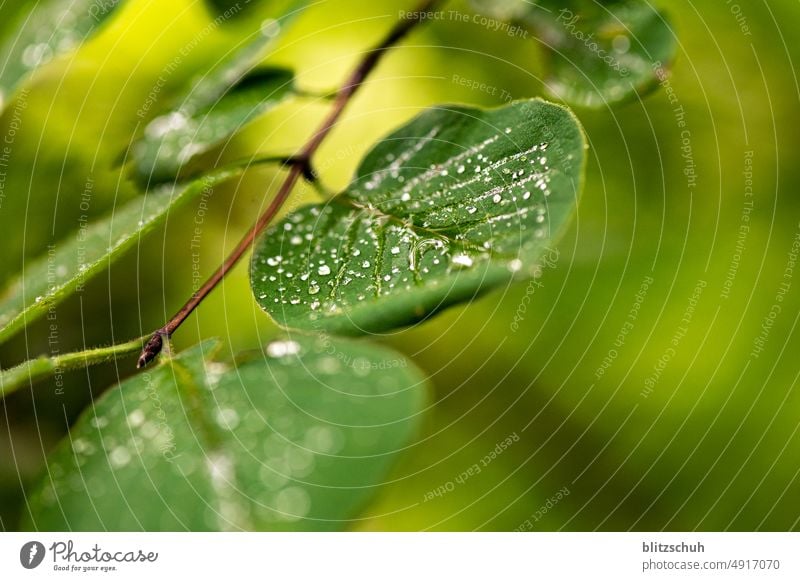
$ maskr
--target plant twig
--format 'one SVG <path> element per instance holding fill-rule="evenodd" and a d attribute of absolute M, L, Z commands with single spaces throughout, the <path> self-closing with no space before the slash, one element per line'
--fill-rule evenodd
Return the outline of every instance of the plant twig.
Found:
<path fill-rule="evenodd" d="M 312 176 L 311 159 L 326 137 L 335 126 L 353 96 L 376 66 L 384 54 L 401 40 L 418 24 L 424 20 L 425 14 L 433 10 L 441 0 L 423 0 L 416 9 L 406 14 L 406 18 L 398 22 L 384 39 L 375 48 L 368 52 L 336 94 L 331 110 L 326 118 L 299 153 L 288 160 L 291 164 L 289 172 L 277 193 L 265 211 L 245 235 L 222 264 L 169 321 L 166 325 L 154 333 L 143 349 L 137 363 L 137 367 L 143 368 L 161 352 L 165 342 L 223 279 L 253 244 L 260 233 L 264 231 L 280 210 L 300 178 Z"/>
<path fill-rule="evenodd" d="M 146 337 L 142 337 L 131 341 L 106 347 L 96 348 L 79 352 L 68 353 L 51 357 L 40 357 L 25 362 L 9 369 L 0 371 L 0 398 L 20 389 L 38 380 L 70 370 L 84 368 L 90 365 L 111 361 L 121 356 L 132 355 L 141 349 Z"/>

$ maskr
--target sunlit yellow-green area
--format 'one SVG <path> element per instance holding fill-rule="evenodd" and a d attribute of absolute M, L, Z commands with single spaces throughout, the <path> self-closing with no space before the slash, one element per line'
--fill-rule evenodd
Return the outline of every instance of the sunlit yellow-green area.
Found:
<path fill-rule="evenodd" d="M 574 108 L 590 142 L 585 190 L 574 221 L 536 283 L 511 285 L 411 328 L 372 338 L 409 356 L 435 385 L 422 430 L 348 528 L 355 530 L 782 530 L 800 529 L 800 401 L 797 321 L 800 314 L 800 198 L 798 78 L 800 4 L 792 0 L 729 3 L 716 0 L 657 2 L 669 16 L 678 42 L 677 57 L 659 90 L 623 104 L 594 110 Z M 130 140 L 149 119 L 146 103 L 164 101 L 261 26 L 269 7 L 216 28 L 201 1 L 130 0 L 101 34 L 77 52 L 40 70 L 23 85 L 24 101 L 9 103 L 0 122 L 0 134 L 14 139 L 0 199 L 0 276 L 4 281 L 79 226 L 139 194 L 123 165 Z M 42 319 L 0 348 L 0 367 L 9 367 L 34 356 L 126 341 L 160 327 L 191 293 L 199 278 L 216 268 L 274 194 L 284 174 L 262 167 L 214 193 L 206 207 L 170 215 L 168 223 L 57 309 L 57 323 Z M 323 186 L 335 192 L 346 185 L 369 145 L 430 105 L 448 102 L 497 107 L 513 99 L 544 95 L 537 41 L 450 16 L 422 25 L 383 61 L 314 158 Z M 325 97 L 413 3 L 403 0 L 322 0 L 293 22 L 266 61 L 293 69 L 305 96 L 280 105 L 201 161 L 208 166 L 255 155 L 291 155 L 305 142 L 331 106 Z M 43 474 L 46 456 L 95 396 L 135 371 L 135 356 L 35 385 L 4 399 L 0 433 L 0 528 L 13 531 L 26 511 L 25 494 Z M 220 337 L 227 353 L 256 348 L 280 332 L 252 299 L 245 260 L 174 336 L 175 349 L 186 348 L 205 338 Z M 0 30 L 5 36 L 23 2 L 0 2 Z M 303 184 L 285 209 L 316 199 L 319 193 Z M 443 9 L 469 13 L 468 3 L 455 0 Z M 200 248 L 193 247 L 198 215 L 201 219 Z"/>

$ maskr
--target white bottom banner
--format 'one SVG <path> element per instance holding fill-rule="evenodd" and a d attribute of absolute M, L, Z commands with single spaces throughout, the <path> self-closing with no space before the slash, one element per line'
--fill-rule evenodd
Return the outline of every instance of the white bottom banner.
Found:
<path fill-rule="evenodd" d="M 488 579 L 743 579 L 800 580 L 800 535 L 791 533 L 350 533 L 326 534 L 316 533 L 4 533 L 0 535 L 0 579 L 86 578 L 123 580 L 148 578 L 165 579 L 189 573 L 200 575 L 201 580 L 223 575 L 230 579 L 317 579 L 357 581 L 427 579 L 483 580 Z"/>

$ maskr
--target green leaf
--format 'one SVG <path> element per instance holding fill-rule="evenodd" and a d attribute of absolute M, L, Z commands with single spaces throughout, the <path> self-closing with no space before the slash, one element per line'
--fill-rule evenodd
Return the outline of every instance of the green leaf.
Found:
<path fill-rule="evenodd" d="M 224 70 L 220 69 L 210 77 L 205 77 L 185 96 L 177 109 L 160 116 L 149 123 L 142 138 L 133 147 L 133 158 L 139 180 L 146 182 L 161 182 L 174 179 L 194 159 L 218 146 L 257 117 L 272 108 L 293 93 L 293 73 L 284 69 L 265 69 L 254 71 L 241 78 L 241 72 L 250 66 L 258 58 L 250 46 L 245 49 L 246 54 L 239 54 Z M 235 85 L 228 85 L 232 78 L 236 78 Z"/>
<path fill-rule="evenodd" d="M 62 242 L 51 247 L 46 254 L 27 264 L 24 272 L 11 282 L 0 295 L 0 344 L 35 320 L 45 315 L 49 309 L 80 288 L 91 278 L 105 269 L 124 252 L 138 243 L 141 237 L 163 222 L 169 212 L 217 184 L 239 173 L 239 171 L 221 170 L 189 184 L 163 186 L 150 191 L 117 209 L 107 218 L 81 229 Z"/>
<path fill-rule="evenodd" d="M 289 70 L 274 68 L 255 69 L 263 59 L 268 46 L 276 41 L 285 26 L 302 11 L 308 0 L 282 0 L 269 3 L 268 11 L 261 29 L 237 49 L 225 55 L 207 72 L 176 97 L 166 111 L 147 125 L 142 135 L 132 145 L 132 158 L 135 176 L 140 183 L 149 184 L 170 181 L 181 175 L 192 160 L 218 146 L 257 117 L 269 110 L 294 93 L 293 76 Z M 223 22 L 236 16 L 244 9 L 250 10 L 258 3 L 222 2 L 215 22 Z"/>
<path fill-rule="evenodd" d="M 540 40 L 544 55 L 546 86 L 553 95 L 572 104 L 591 107 L 599 107 L 644 93 L 657 86 L 660 72 L 669 66 L 675 56 L 676 44 L 673 32 L 665 15 L 650 3 L 643 0 L 572 0 L 565 2 L 550 0 L 472 0 L 477 9 L 498 19 L 520 24 L 530 31 Z"/>
<path fill-rule="evenodd" d="M 38 530 L 331 530 L 345 528 L 385 479 L 391 462 L 417 432 L 426 399 L 425 377 L 397 353 L 367 344 L 322 338 L 297 337 L 268 344 L 265 353 L 255 354 L 235 365 L 215 360 L 216 342 L 206 342 L 107 392 L 77 422 L 68 436 L 49 457 L 48 476 L 30 499 L 32 519 L 27 525 Z"/>
<path fill-rule="evenodd" d="M 26 386 L 30 386 L 39 380 L 61 374 L 65 371 L 85 368 L 89 366 L 118 360 L 126 356 L 139 353 L 148 337 L 144 337 L 120 344 L 52 356 L 41 356 L 27 361 L 14 367 L 0 371 L 0 399 Z"/>
<path fill-rule="evenodd" d="M 96 31 L 121 4 L 121 0 L 43 0 L 38 2 L 32 2 L 22 10 L 12 34 L 0 48 L 0 110 L 21 82 L 33 71 L 40 66 L 76 48 Z"/>
<path fill-rule="evenodd" d="M 303 207 L 269 229 L 256 248 L 251 265 L 251 284 L 258 303 L 283 326 L 348 334 L 378 332 L 419 321 L 435 312 L 515 279 L 535 275 L 540 257 L 561 233 L 572 214 L 582 185 L 585 141 L 580 125 L 567 108 L 532 99 L 490 111 L 464 107 L 438 107 L 429 110 L 377 144 L 367 155 L 350 187 L 327 203 Z"/>

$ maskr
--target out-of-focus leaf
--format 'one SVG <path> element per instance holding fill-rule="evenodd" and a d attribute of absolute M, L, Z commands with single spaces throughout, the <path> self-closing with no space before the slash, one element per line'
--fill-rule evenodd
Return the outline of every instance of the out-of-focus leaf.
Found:
<path fill-rule="evenodd" d="M 568 109 L 539 100 L 529 100 L 492 110 L 463 107 L 439 107 L 430 109 L 378 143 L 364 159 L 351 186 L 327 203 L 301 208 L 270 229 L 258 244 L 251 264 L 251 286 L 260 305 L 283 326 L 348 334 L 377 332 L 418 321 L 443 308 L 468 300 L 483 291 L 536 274 L 542 254 L 553 244 L 572 215 L 582 185 L 585 141 L 580 125 Z"/>
<path fill-rule="evenodd" d="M 674 35 L 666 16 L 650 3 L 643 0 L 571 0 L 564 2 L 549 0 L 472 0 L 477 9 L 498 19 L 523 25 L 538 38 L 544 51 L 546 83 L 548 90 L 555 96 L 574 105 L 597 107 L 630 98 L 638 92 L 643 93 L 657 86 L 660 72 L 669 65 L 674 57 L 676 46 Z"/>
<path fill-rule="evenodd" d="M 40 530 L 332 530 L 344 528 L 382 482 L 394 457 L 409 443 L 419 425 L 426 398 L 425 377 L 397 353 L 367 344 L 321 338 L 294 338 L 270 343 L 265 351 L 234 365 L 214 360 L 217 342 L 205 342 L 107 392 L 78 422 L 48 460 L 48 477 L 30 499 L 32 520 L 27 525 Z"/>
<path fill-rule="evenodd" d="M 32 322 L 46 314 L 50 308 L 74 292 L 94 276 L 105 269 L 124 252 L 136 244 L 141 238 L 164 220 L 169 212 L 217 184 L 235 175 L 239 171 L 221 170 L 189 184 L 163 186 L 150 191 L 114 211 L 109 217 L 79 230 L 66 240 L 50 249 L 47 254 L 27 264 L 24 272 L 11 282 L 0 295 L 0 344 Z"/>
<path fill-rule="evenodd" d="M 133 144 L 132 155 L 137 179 L 144 184 L 158 183 L 175 179 L 192 160 L 223 142 L 259 115 L 265 112 L 293 93 L 292 76 L 290 71 L 279 69 L 254 70 L 263 58 L 268 46 L 276 41 L 283 30 L 306 6 L 308 0 L 282 0 L 264 4 L 267 9 L 260 31 L 240 48 L 222 57 L 209 72 L 202 75 L 174 100 L 168 110 L 148 124 L 143 135 Z M 240 13 L 258 9 L 261 2 L 223 2 L 208 1 L 215 22 L 222 23 L 235 19 Z"/>
<path fill-rule="evenodd" d="M 28 4 L 18 16 L 18 23 L 11 35 L 2 40 L 0 51 L 0 110 L 5 101 L 9 99 L 17 86 L 36 68 L 74 49 L 91 36 L 120 5 L 123 0 L 42 0 Z"/>
<path fill-rule="evenodd" d="M 145 182 L 161 182 L 174 179 L 192 159 L 209 151 L 222 143 L 257 117 L 272 108 L 293 93 L 292 73 L 284 69 L 263 69 L 251 72 L 231 86 L 224 86 L 229 80 L 227 75 L 238 79 L 244 64 L 252 65 L 255 56 L 249 51 L 240 59 L 234 59 L 229 69 L 219 71 L 210 78 L 204 78 L 187 96 L 177 109 L 159 117 L 149 123 L 142 138 L 133 146 L 133 157 L 139 179 Z M 224 94 L 218 94 L 227 88 Z"/>

